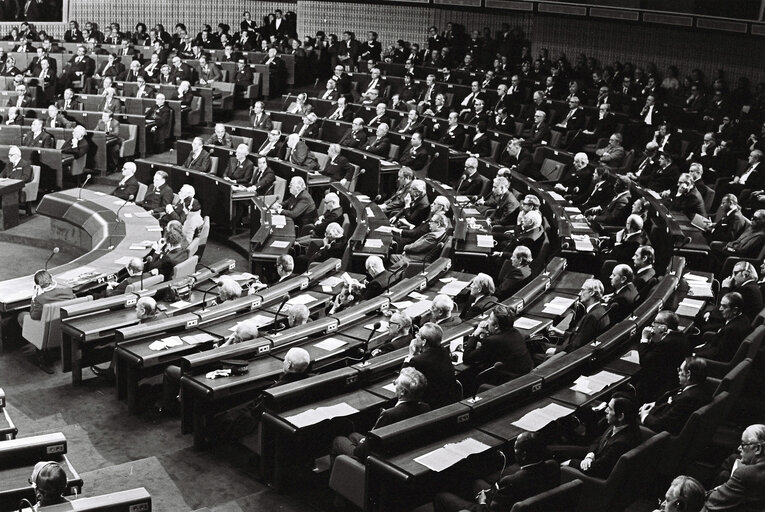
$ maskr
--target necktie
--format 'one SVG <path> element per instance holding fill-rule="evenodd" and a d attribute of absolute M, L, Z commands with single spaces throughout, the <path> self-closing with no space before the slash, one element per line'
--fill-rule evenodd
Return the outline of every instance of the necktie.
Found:
<path fill-rule="evenodd" d="M 70 101 L 68 99 L 65 103 L 65 109 L 69 109 L 70 105 Z"/>
<path fill-rule="evenodd" d="M 749 177 L 752 173 L 754 171 L 754 167 L 750 166 L 747 170 L 741 177 L 740 182 L 741 184 L 745 184 Z"/>

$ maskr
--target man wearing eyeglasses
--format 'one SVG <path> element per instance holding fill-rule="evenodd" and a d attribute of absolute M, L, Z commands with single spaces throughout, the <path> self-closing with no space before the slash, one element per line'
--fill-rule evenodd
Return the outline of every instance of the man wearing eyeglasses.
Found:
<path fill-rule="evenodd" d="M 708 511 L 737 510 L 765 510 L 765 424 L 756 424 L 748 427 L 742 435 L 738 450 L 741 458 L 734 463 L 729 479 L 724 483 L 714 488 L 708 493 L 704 509 Z"/>
<path fill-rule="evenodd" d="M 718 330 L 703 332 L 702 338 L 704 343 L 696 347 L 694 355 L 718 361 L 731 361 L 742 341 L 752 330 L 751 321 L 743 314 L 744 304 L 742 296 L 737 292 L 725 293 L 720 302 L 719 308 L 725 323 Z"/>
<path fill-rule="evenodd" d="M 657 399 L 663 394 L 677 387 L 678 381 L 678 369 L 684 362 L 690 348 L 686 335 L 679 330 L 679 318 L 672 310 L 663 310 L 658 313 L 651 325 L 643 329 L 638 351 L 641 370 L 636 376 L 638 397 L 645 402 Z"/>
<path fill-rule="evenodd" d="M 707 366 L 705 361 L 699 358 L 687 357 L 677 370 L 679 387 L 665 394 L 655 402 L 646 403 L 640 409 L 640 415 L 641 423 L 656 432 L 667 431 L 674 435 L 678 435 L 693 412 L 707 404 L 711 401 L 711 394 L 705 387 L 707 376 Z"/>

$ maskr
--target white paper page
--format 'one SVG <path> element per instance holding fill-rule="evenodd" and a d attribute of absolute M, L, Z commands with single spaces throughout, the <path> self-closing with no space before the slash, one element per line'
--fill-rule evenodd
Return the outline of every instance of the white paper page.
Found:
<path fill-rule="evenodd" d="M 514 327 L 518 329 L 531 330 L 535 328 L 542 323 L 541 321 L 528 318 L 524 317 L 518 317 L 514 323 Z"/>
<path fill-rule="evenodd" d="M 272 224 L 276 227 L 282 227 L 286 225 L 286 217 L 283 215 L 273 215 L 272 214 L 271 219 Z"/>
<path fill-rule="evenodd" d="M 173 303 L 169 304 L 170 307 L 177 308 L 184 308 L 190 306 L 191 304 L 190 302 L 182 300 L 180 300 Z"/>
<path fill-rule="evenodd" d="M 315 301 L 317 299 L 309 294 L 303 294 L 292 298 L 288 300 L 286 304 L 291 305 L 295 305 L 300 304 L 305 305 Z"/>
<path fill-rule="evenodd" d="M 276 240 L 278 241 L 273 241 L 270 246 L 279 249 L 286 248 L 290 245 L 290 241 L 282 241 Z"/>
<path fill-rule="evenodd" d="M 443 448 L 435 450 L 414 459 L 416 462 L 435 472 L 440 472 L 450 467 L 461 460 L 460 456 Z"/>
<path fill-rule="evenodd" d="M 340 278 L 335 276 L 330 276 L 320 281 L 319 285 L 333 287 L 343 282 L 344 281 Z"/>
<path fill-rule="evenodd" d="M 477 246 L 479 247 L 490 248 L 494 247 L 494 239 L 492 235 L 477 235 Z"/>
<path fill-rule="evenodd" d="M 396 393 L 396 388 L 395 383 L 391 383 L 382 387 L 384 389 L 392 393 Z"/>
<path fill-rule="evenodd" d="M 383 247 L 383 241 L 380 239 L 373 239 L 369 238 L 367 239 L 366 239 L 364 247 L 367 248 L 379 248 Z"/>
<path fill-rule="evenodd" d="M 636 364 L 640 364 L 639 352 L 636 350 L 631 350 L 624 354 L 621 358 L 622 360 Z"/>
<path fill-rule="evenodd" d="M 424 300 L 413 304 L 413 305 L 408 307 L 405 311 L 410 318 L 416 317 L 424 313 L 429 310 L 433 302 L 429 300 Z"/>
<path fill-rule="evenodd" d="M 461 281 L 457 280 L 449 283 L 442 287 L 439 293 L 444 294 L 451 296 L 455 296 L 459 294 L 465 287 L 469 285 L 469 282 L 465 281 Z"/>
<path fill-rule="evenodd" d="M 179 346 L 183 345 L 183 342 L 179 336 L 170 336 L 168 337 L 167 337 L 162 340 L 168 348 L 169 347 Z"/>
<path fill-rule="evenodd" d="M 347 342 L 333 338 L 328 338 L 318 343 L 315 343 L 314 346 L 321 349 L 328 351 L 332 351 L 337 349 L 347 344 Z"/>

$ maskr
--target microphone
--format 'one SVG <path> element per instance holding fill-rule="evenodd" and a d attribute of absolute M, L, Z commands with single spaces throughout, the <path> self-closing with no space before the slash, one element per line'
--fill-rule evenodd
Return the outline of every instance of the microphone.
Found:
<path fill-rule="evenodd" d="M 54 255 L 59 253 L 61 249 L 57 246 L 53 248 L 51 253 L 47 259 L 45 263 L 44 269 L 47 271 L 48 265 L 50 261 Z"/>
<path fill-rule="evenodd" d="M 281 330 L 278 325 L 278 318 L 281 311 L 284 306 L 288 301 L 289 300 L 289 296 L 285 296 L 279 306 L 279 307 L 276 312 L 274 318 L 274 328 L 273 330 L 277 331 Z"/>
<path fill-rule="evenodd" d="M 270 205 L 268 205 L 267 210 L 270 210 L 273 205 L 277 202 L 278 202 L 279 198 L 277 197 L 275 197 L 273 201 L 272 201 Z"/>
<path fill-rule="evenodd" d="M 119 208 L 116 213 L 117 217 L 117 222 L 120 222 L 120 218 L 119 215 L 122 208 L 130 202 L 134 200 L 134 195 L 131 194 Z"/>
<path fill-rule="evenodd" d="M 287 111 L 286 110 L 289 106 L 289 102 L 291 95 L 291 93 L 288 93 L 283 103 L 283 110 Z"/>
<path fill-rule="evenodd" d="M 394 272 L 393 271 L 389 277 L 388 277 L 386 285 L 385 292 L 386 295 L 390 295 L 390 286 L 391 280 L 395 277 L 400 273 L 404 271 L 406 267 L 401 267 Z"/>
<path fill-rule="evenodd" d="M 82 191 L 84 187 L 92 177 L 92 174 L 89 173 L 83 183 L 79 189 L 78 196 L 78 201 L 79 201 L 83 200 L 81 198 Z"/>
<path fill-rule="evenodd" d="M 382 324 L 378 321 L 374 323 L 373 328 L 370 334 L 364 344 L 363 351 L 362 362 L 366 361 L 369 356 L 368 349 L 371 339 L 374 335 L 380 328 Z"/>
<path fill-rule="evenodd" d="M 213 286 L 210 287 L 204 291 L 202 303 L 203 307 L 202 311 L 206 311 L 208 306 L 207 307 L 206 297 L 208 293 L 218 286 L 218 284 L 214 282 Z"/>
<path fill-rule="evenodd" d="M 459 191 L 459 190 L 465 178 L 465 174 L 463 173 L 458 183 L 456 189 L 455 187 L 455 191 L 458 195 Z"/>
<path fill-rule="evenodd" d="M 143 270 L 142 269 L 140 276 L 140 289 L 143 290 L 144 288 L 143 284 L 144 274 Z"/>

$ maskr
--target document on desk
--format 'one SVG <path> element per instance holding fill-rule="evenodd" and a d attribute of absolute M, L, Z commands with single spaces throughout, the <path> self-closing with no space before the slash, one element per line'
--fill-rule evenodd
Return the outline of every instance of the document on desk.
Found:
<path fill-rule="evenodd" d="M 132 259 L 132 257 L 128 256 L 124 256 L 114 261 L 115 264 L 121 265 L 125 265 L 129 264 Z"/>
<path fill-rule="evenodd" d="M 454 197 L 455 201 L 459 203 L 468 203 L 471 201 L 470 200 L 468 196 L 459 195 Z"/>
<path fill-rule="evenodd" d="M 573 235 L 570 237 L 574 240 L 576 250 L 579 251 L 589 252 L 594 251 L 594 247 L 590 238 L 588 235 Z"/>
<path fill-rule="evenodd" d="M 494 247 L 494 239 L 492 235 L 477 235 L 477 247 L 492 248 Z"/>
<path fill-rule="evenodd" d="M 132 218 L 133 216 L 133 214 L 131 213 L 127 213 L 127 212 L 122 214 L 124 218 Z"/>
<path fill-rule="evenodd" d="M 148 211 L 141 211 L 143 212 L 138 212 L 134 213 L 134 216 L 138 218 L 150 218 L 152 217 L 152 213 Z"/>
<path fill-rule="evenodd" d="M 535 432 L 542 429 L 550 423 L 568 415 L 574 412 L 574 409 L 565 407 L 554 403 L 551 403 L 544 407 L 533 410 L 511 424 L 526 431 Z"/>
<path fill-rule="evenodd" d="M 566 213 L 573 214 L 580 214 L 582 213 L 580 209 L 577 207 L 565 207 L 564 210 Z"/>
<path fill-rule="evenodd" d="M 640 360 L 639 353 L 637 350 L 630 350 L 619 359 L 635 364 L 640 364 Z"/>
<path fill-rule="evenodd" d="M 695 317 L 703 306 L 705 305 L 705 301 L 693 299 L 686 297 L 679 303 L 676 312 L 676 314 L 680 316 L 691 317 Z"/>
<path fill-rule="evenodd" d="M 193 345 L 201 344 L 205 343 L 209 341 L 214 341 L 215 337 L 212 335 L 207 333 L 198 333 L 200 334 L 183 336 L 182 340 L 188 344 Z"/>
<path fill-rule="evenodd" d="M 280 228 L 285 226 L 287 222 L 285 216 L 283 215 L 272 215 L 271 217 L 271 221 L 274 227 Z"/>
<path fill-rule="evenodd" d="M 292 298 L 288 300 L 286 304 L 291 305 L 305 305 L 310 303 L 316 301 L 316 298 L 311 295 L 306 293 L 307 294 L 302 294 Z"/>
<path fill-rule="evenodd" d="M 466 215 L 473 215 L 477 216 L 480 215 L 480 211 L 474 208 L 464 208 L 463 210 L 463 214 Z"/>
<path fill-rule="evenodd" d="M 292 416 L 284 418 L 296 427 L 299 428 L 315 424 L 325 420 L 329 420 L 337 417 L 348 416 L 357 413 L 358 410 L 344 402 L 330 406 L 314 408 Z"/>
<path fill-rule="evenodd" d="M 362 194 L 356 194 L 356 198 L 360 200 L 358 201 L 365 202 L 370 202 L 370 199 L 368 195 Z"/>
<path fill-rule="evenodd" d="M 371 207 L 366 207 L 365 210 L 366 215 L 368 219 L 374 217 L 374 213 Z"/>
<path fill-rule="evenodd" d="M 708 282 L 708 278 L 690 273 L 690 272 L 683 274 L 683 276 L 689 283 L 692 282 L 690 281 L 707 283 Z"/>
<path fill-rule="evenodd" d="M 158 226 L 147 226 L 147 228 L 146 228 L 148 232 L 162 232 L 162 227 Z"/>
<path fill-rule="evenodd" d="M 284 241 L 276 240 L 278 241 L 273 241 L 270 246 L 273 248 L 278 249 L 283 249 L 289 247 L 290 243 L 290 241 Z"/>
<path fill-rule="evenodd" d="M 163 338 L 162 342 L 163 341 L 167 347 L 172 347 L 184 345 L 182 339 L 178 336 L 168 336 L 170 337 Z"/>
<path fill-rule="evenodd" d="M 375 229 L 376 232 L 387 233 L 389 234 L 392 233 L 393 227 L 391 226 L 385 225 L 381 225 Z"/>
<path fill-rule="evenodd" d="M 181 300 L 177 301 L 169 304 L 169 306 L 174 308 L 178 308 L 178 309 L 187 307 L 191 305 L 191 303 L 187 301 Z"/>
<path fill-rule="evenodd" d="M 412 292 L 407 296 L 415 300 L 425 300 L 429 297 L 418 292 Z"/>
<path fill-rule="evenodd" d="M 318 348 L 322 349 L 326 351 L 333 351 L 347 344 L 347 342 L 334 338 L 328 338 L 318 343 L 315 343 L 314 346 Z"/>
<path fill-rule="evenodd" d="M 525 317 L 519 317 L 515 319 L 513 326 L 518 329 L 529 330 L 534 329 L 542 323 L 542 321 L 532 319 Z"/>
<path fill-rule="evenodd" d="M 96 270 L 92 267 L 85 266 L 74 269 L 68 271 L 54 276 L 58 281 L 66 281 L 75 279 L 85 274 L 91 273 Z"/>
<path fill-rule="evenodd" d="M 590 376 L 581 376 L 577 378 L 574 385 L 569 389 L 591 395 L 599 392 L 611 385 L 622 380 L 623 376 L 607 371 L 602 371 Z"/>
<path fill-rule="evenodd" d="M 590 226 L 585 222 L 572 222 L 571 225 L 572 229 L 579 230 L 589 230 Z"/>
<path fill-rule="evenodd" d="M 365 242 L 364 247 L 370 249 L 378 249 L 383 247 L 383 241 L 380 239 L 367 238 Z"/>
<path fill-rule="evenodd" d="M 320 285 L 325 286 L 334 287 L 339 284 L 343 282 L 343 281 L 344 280 L 339 277 L 334 276 L 330 276 L 319 282 Z"/>
<path fill-rule="evenodd" d="M 402 300 L 404 301 L 392 302 L 391 305 L 397 309 L 405 309 L 414 304 L 414 302 L 406 300 Z"/>
<path fill-rule="evenodd" d="M 689 289 L 689 295 L 694 297 L 709 298 L 713 298 L 714 296 L 712 290 L 711 284 L 706 282 L 696 281 L 688 281 Z"/>
<path fill-rule="evenodd" d="M 455 296 L 459 294 L 465 287 L 469 285 L 469 282 L 465 281 L 455 280 L 444 285 L 438 293 L 445 294 L 451 296 Z"/>
<path fill-rule="evenodd" d="M 451 443 L 447 444 L 442 447 L 414 459 L 418 463 L 437 473 L 450 467 L 471 455 L 481 453 L 490 449 L 491 447 L 472 438 L 467 438 L 457 443 Z"/>
<path fill-rule="evenodd" d="M 424 300 L 415 303 L 411 306 L 407 307 L 405 311 L 410 318 L 414 318 L 421 315 L 429 310 L 433 302 L 429 300 Z"/>
<path fill-rule="evenodd" d="M 391 383 L 382 387 L 382 389 L 384 389 L 392 393 L 396 393 L 396 388 L 395 383 Z"/>
<path fill-rule="evenodd" d="M 260 314 L 257 314 L 247 320 L 253 322 L 259 327 L 265 326 L 271 324 L 275 318 L 272 316 L 268 316 Z M 228 331 L 235 332 L 238 326 L 242 322 L 237 322 L 236 324 L 228 328 Z"/>
<path fill-rule="evenodd" d="M 566 311 L 577 299 L 572 298 L 568 298 L 560 296 L 556 296 L 550 301 L 546 303 L 542 311 L 543 313 L 555 315 L 559 315 Z"/>
<path fill-rule="evenodd" d="M 107 195 L 103 192 L 94 191 L 94 194 L 100 196 L 102 196 Z"/>

